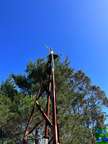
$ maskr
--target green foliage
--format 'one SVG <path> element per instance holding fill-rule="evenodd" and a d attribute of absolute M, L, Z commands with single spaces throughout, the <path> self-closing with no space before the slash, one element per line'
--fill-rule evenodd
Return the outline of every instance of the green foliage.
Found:
<path fill-rule="evenodd" d="M 87 77 L 84 72 L 80 71 L 75 71 L 70 67 L 68 59 L 65 59 L 63 63 L 58 58 L 55 63 L 56 90 L 57 100 L 57 117 L 60 124 L 60 137 L 61 143 L 66 144 L 90 144 L 95 143 L 95 129 L 96 127 L 100 128 L 105 127 L 104 120 L 105 122 L 105 116 L 102 112 L 102 106 L 108 106 L 108 100 L 104 92 L 98 86 L 92 85 L 90 78 Z M 7 142 L 13 144 L 22 140 L 23 135 L 25 127 L 27 123 L 28 118 L 32 109 L 34 98 L 42 85 L 41 94 L 39 101 L 45 111 L 46 104 L 48 85 L 47 62 L 42 59 L 38 59 L 35 63 L 31 62 L 28 64 L 24 75 L 16 75 L 12 74 L 12 76 L 2 84 L 0 90 L 0 128 L 4 134 L 5 142 Z M 36 123 L 38 123 L 37 125 L 42 131 L 44 122 L 39 124 L 39 122 L 43 119 L 39 111 L 35 107 L 35 113 L 29 128 L 33 128 Z M 43 136 L 43 134 L 40 135 Z"/>

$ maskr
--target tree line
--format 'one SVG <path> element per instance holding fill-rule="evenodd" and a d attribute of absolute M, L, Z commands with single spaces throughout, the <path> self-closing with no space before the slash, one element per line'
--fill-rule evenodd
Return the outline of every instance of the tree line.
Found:
<path fill-rule="evenodd" d="M 99 86 L 93 85 L 89 77 L 81 70 L 76 71 L 71 67 L 68 59 L 67 58 L 62 61 L 58 58 L 55 63 L 56 92 L 57 98 L 57 117 L 59 124 L 60 138 L 61 144 L 96 144 L 96 139 L 95 137 L 97 128 L 105 128 L 106 126 L 105 121 L 107 117 L 103 110 L 104 107 L 108 107 L 108 99 L 103 90 Z M 0 86 L 0 143 L 7 144 L 21 144 L 25 128 L 33 105 L 33 101 L 36 96 L 38 92 L 40 87 L 42 87 L 41 94 L 40 99 L 39 97 L 39 102 L 44 110 L 46 109 L 47 96 L 48 84 L 47 65 L 47 61 L 43 59 L 38 59 L 34 62 L 29 62 L 23 75 L 11 74 Z M 35 108 L 33 118 L 28 129 L 33 130 L 29 137 L 29 143 L 35 142 L 35 144 L 40 144 L 44 136 L 44 128 L 45 122 L 42 116 L 36 106 Z M 37 139 L 33 139 L 37 137 Z"/>

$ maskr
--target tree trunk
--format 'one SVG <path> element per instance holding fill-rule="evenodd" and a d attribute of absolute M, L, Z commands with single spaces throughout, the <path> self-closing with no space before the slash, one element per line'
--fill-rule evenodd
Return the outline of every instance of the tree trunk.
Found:
<path fill-rule="evenodd" d="M 23 144 L 28 144 L 28 136 L 29 130 L 26 130 L 26 132 L 23 140 Z"/>

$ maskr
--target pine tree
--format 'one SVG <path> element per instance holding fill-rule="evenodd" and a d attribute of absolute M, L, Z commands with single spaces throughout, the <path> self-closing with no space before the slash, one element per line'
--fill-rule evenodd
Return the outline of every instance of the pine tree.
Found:
<path fill-rule="evenodd" d="M 102 109 L 103 106 L 108 106 L 108 100 L 105 94 L 100 87 L 93 85 L 89 77 L 86 76 L 84 72 L 80 70 L 76 71 L 70 67 L 68 59 L 66 59 L 62 62 L 58 58 L 55 63 L 56 90 L 57 100 L 57 118 L 59 123 L 60 131 L 60 139 L 61 143 L 66 144 L 91 144 L 95 142 L 95 132 L 96 128 L 101 127 L 101 128 L 105 127 L 104 120 L 105 122 L 105 114 L 103 114 Z M 33 103 L 36 96 L 39 102 L 44 110 L 46 109 L 46 105 L 48 88 L 48 75 L 47 62 L 43 59 L 39 59 L 35 62 L 31 62 L 28 64 L 24 75 L 16 75 L 12 74 L 9 79 L 8 79 L 1 85 L 0 90 L 0 131 L 2 131 L 5 140 L 9 143 L 21 143 L 22 137 L 23 139 L 24 130 L 27 124 L 28 119 L 32 110 Z M 33 116 L 29 126 L 29 130 L 32 131 L 29 138 L 34 139 L 34 131 L 37 132 L 35 128 L 39 128 L 41 132 L 39 137 L 44 137 L 44 126 L 45 122 L 42 116 L 36 107 L 35 107 Z M 41 93 L 38 97 L 37 95 L 38 92 L 41 86 Z M 37 143 L 37 141 L 34 142 Z"/>

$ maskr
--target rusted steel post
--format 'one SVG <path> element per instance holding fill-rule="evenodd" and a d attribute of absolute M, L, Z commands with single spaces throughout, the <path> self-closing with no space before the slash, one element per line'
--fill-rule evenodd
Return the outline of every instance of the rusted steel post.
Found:
<path fill-rule="evenodd" d="M 56 99 L 55 85 L 55 70 L 54 61 L 54 57 L 57 56 L 53 54 L 55 53 L 51 50 L 51 57 L 52 71 L 52 100 L 53 114 L 53 135 L 54 141 L 53 139 L 53 144 L 58 144 L 58 134 L 57 121 L 57 112 Z"/>
<path fill-rule="evenodd" d="M 36 103 L 37 107 L 41 113 L 43 117 L 47 122 L 50 127 L 52 127 L 53 124 L 52 123 L 48 117 L 39 104 L 37 100 Z"/>
<path fill-rule="evenodd" d="M 50 113 L 50 101 L 51 87 L 51 82 L 49 82 L 49 87 L 47 101 L 47 116 L 49 119 Z M 45 144 L 48 144 L 49 137 L 48 124 L 46 120 L 45 131 Z M 50 75 L 49 78 L 50 80 Z"/>
<path fill-rule="evenodd" d="M 60 133 L 59 128 L 59 124 L 57 124 L 58 136 L 58 144 L 60 144 Z"/>

